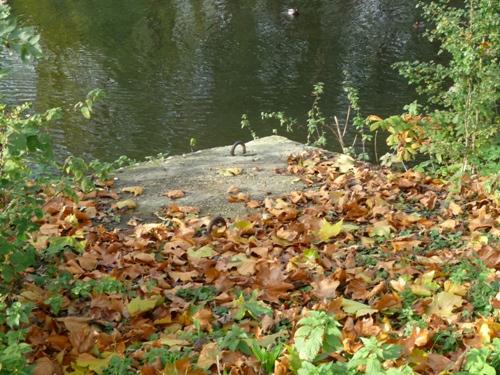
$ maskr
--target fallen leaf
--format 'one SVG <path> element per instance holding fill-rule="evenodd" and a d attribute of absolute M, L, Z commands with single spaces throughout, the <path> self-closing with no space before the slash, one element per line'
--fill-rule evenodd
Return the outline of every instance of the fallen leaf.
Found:
<path fill-rule="evenodd" d="M 342 231 L 343 225 L 343 219 L 338 222 L 334 224 L 330 224 L 326 219 L 323 219 L 321 223 L 320 229 L 318 233 L 320 240 L 324 242 L 327 241 L 333 237 L 337 236 Z"/>
<path fill-rule="evenodd" d="M 317 297 L 321 299 L 328 298 L 334 298 L 336 295 L 336 288 L 340 285 L 340 281 L 333 279 L 325 278 L 317 282 L 313 282 L 311 285 L 313 288 L 313 292 Z"/>
<path fill-rule="evenodd" d="M 230 168 L 227 168 L 219 170 L 218 173 L 219 175 L 227 177 L 231 177 L 239 175 L 242 173 L 242 168 L 234 167 Z"/>
<path fill-rule="evenodd" d="M 173 200 L 183 198 L 185 195 L 184 191 L 180 190 L 170 190 L 172 191 L 165 192 L 163 195 Z"/>
<path fill-rule="evenodd" d="M 116 207 L 119 209 L 125 208 L 132 209 L 136 208 L 137 207 L 137 203 L 133 200 L 132 199 L 129 199 L 125 200 L 119 201 L 116 203 Z"/>
<path fill-rule="evenodd" d="M 133 317 L 153 309 L 159 305 L 163 302 L 163 297 L 159 296 L 154 296 L 146 299 L 144 299 L 137 297 L 131 300 L 127 305 L 127 310 L 130 316 Z"/>
<path fill-rule="evenodd" d="M 463 301 L 463 298 L 454 294 L 447 292 L 441 292 L 434 296 L 432 303 L 429 306 L 427 312 L 430 315 L 434 314 L 442 318 L 450 318 L 453 314 L 453 309 L 462 305 Z"/>
<path fill-rule="evenodd" d="M 367 305 L 359 302 L 343 298 L 342 303 L 342 307 L 345 312 L 350 315 L 355 315 L 356 318 L 378 312 L 378 310 L 374 309 Z"/>
<path fill-rule="evenodd" d="M 198 359 L 197 366 L 203 369 L 208 370 L 212 365 L 216 364 L 221 353 L 218 347 L 217 343 L 213 342 L 214 343 L 209 343 L 204 345 L 201 351 Z"/>
<path fill-rule="evenodd" d="M 353 158 L 346 154 L 340 154 L 335 160 L 333 164 L 333 166 L 337 168 L 340 172 L 341 173 L 346 173 L 355 168 L 355 161 Z"/>
<path fill-rule="evenodd" d="M 145 189 L 141 186 L 132 186 L 128 187 L 125 187 L 120 191 L 133 194 L 135 197 L 143 194 L 144 190 Z"/>
<path fill-rule="evenodd" d="M 384 220 L 376 222 L 372 224 L 374 225 L 368 228 L 368 232 L 370 237 L 378 236 L 379 237 L 389 237 L 394 228 L 387 220 Z"/>
<path fill-rule="evenodd" d="M 203 258 L 208 258 L 213 256 L 217 254 L 211 246 L 207 245 L 196 250 L 193 248 L 188 249 L 187 253 L 190 258 L 198 259 Z"/>

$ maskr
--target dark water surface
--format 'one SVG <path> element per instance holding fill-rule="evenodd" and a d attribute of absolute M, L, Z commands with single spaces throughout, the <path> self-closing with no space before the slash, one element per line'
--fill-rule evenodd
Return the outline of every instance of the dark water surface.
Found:
<path fill-rule="evenodd" d="M 415 0 L 78 0 L 10 0 L 13 12 L 25 24 L 35 26 L 40 33 L 45 57 L 34 66 L 23 66 L 13 57 L 3 56 L 2 65 L 12 67 L 12 74 L 0 83 L 1 93 L 9 103 L 32 101 L 37 111 L 59 106 L 70 109 L 62 122 L 53 128 L 53 132 L 60 156 L 68 153 L 111 160 L 123 154 L 137 159 L 160 152 L 175 154 L 189 151 L 189 138 L 197 138 L 199 148 L 231 144 L 237 139 L 250 140 L 248 132 L 240 129 L 241 114 L 247 112 L 259 136 L 269 135 L 275 124 L 259 120 L 261 111 L 284 111 L 303 120 L 312 100 L 310 94 L 313 83 L 324 81 L 326 89 L 322 106 L 325 113 L 343 115 L 348 107 L 341 83 L 348 77 L 360 92 L 363 113 L 384 115 L 401 111 L 403 105 L 413 100 L 414 93 L 389 65 L 397 61 L 427 57 L 433 51 L 411 27 L 416 18 Z M 94 88 L 103 88 L 107 94 L 90 122 L 70 108 Z M 290 6 L 298 7 L 301 15 L 294 20 L 282 13 Z M 299 131 L 291 137 L 301 141 L 303 133 Z"/>

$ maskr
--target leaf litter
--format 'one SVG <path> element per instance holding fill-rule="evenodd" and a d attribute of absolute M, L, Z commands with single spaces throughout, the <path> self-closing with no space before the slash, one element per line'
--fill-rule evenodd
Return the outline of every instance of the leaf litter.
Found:
<path fill-rule="evenodd" d="M 34 305 L 26 339 L 33 349 L 29 356 L 36 373 L 101 374 L 121 373 L 162 374 L 229 374 L 292 373 L 295 346 L 299 359 L 318 363 L 358 361 L 374 342 L 400 347 L 400 355 L 384 364 L 385 368 L 409 365 L 417 374 L 437 374 L 458 370 L 469 350 L 489 345 L 500 336 L 500 257 L 498 238 L 500 225 L 498 202 L 484 191 L 479 181 L 465 182 L 460 193 L 452 193 L 444 182 L 412 171 L 401 173 L 315 152 L 290 158 L 288 171 L 309 186 L 308 190 L 254 203 L 262 209 L 243 219 L 228 220 L 225 228 L 206 233 L 210 218 L 199 217 L 196 208 L 171 205 L 162 211 L 162 223 L 133 222 L 129 229 L 116 229 L 116 213 L 135 207 L 132 199 L 121 200 L 112 190 L 88 194 L 79 193 L 79 201 L 48 196 L 39 233 L 31 240 L 51 264 L 26 272 L 19 298 Z M 261 348 L 274 349 L 276 357 L 265 365 Z M 136 196 L 143 192 L 139 185 L 122 190 Z M 318 325 L 311 314 L 318 314 L 328 325 Z M 172 199 L 182 197 L 181 191 L 167 192 Z M 361 365 L 358 373 L 370 373 Z"/>

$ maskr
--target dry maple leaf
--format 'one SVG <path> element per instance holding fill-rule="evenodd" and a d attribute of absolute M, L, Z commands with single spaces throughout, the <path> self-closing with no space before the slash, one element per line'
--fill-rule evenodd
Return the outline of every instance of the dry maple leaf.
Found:
<path fill-rule="evenodd" d="M 180 190 L 173 190 L 169 191 L 162 194 L 173 200 L 183 198 L 185 195 L 184 191 Z"/>
<path fill-rule="evenodd" d="M 311 285 L 313 288 L 313 292 L 317 297 L 321 299 L 334 298 L 336 295 L 336 290 L 340 284 L 339 280 L 325 278 L 319 281 L 311 283 Z"/>

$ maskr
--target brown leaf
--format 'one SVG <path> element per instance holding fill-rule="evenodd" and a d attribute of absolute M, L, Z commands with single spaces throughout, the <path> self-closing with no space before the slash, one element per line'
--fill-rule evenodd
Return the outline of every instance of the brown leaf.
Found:
<path fill-rule="evenodd" d="M 319 281 L 311 283 L 311 285 L 313 288 L 313 292 L 318 298 L 323 299 L 332 298 L 336 297 L 336 288 L 340 285 L 340 281 L 333 279 L 325 278 Z"/>
<path fill-rule="evenodd" d="M 63 375 L 63 370 L 58 363 L 53 361 L 47 357 L 41 357 L 36 360 L 34 366 L 33 371 L 33 375 Z"/>
<path fill-rule="evenodd" d="M 162 195 L 164 195 L 173 200 L 183 198 L 185 195 L 184 191 L 180 190 L 172 190 L 167 192 L 166 192 Z"/>
<path fill-rule="evenodd" d="M 211 366 L 217 363 L 217 360 L 220 355 L 220 351 L 217 345 L 218 344 L 214 342 L 210 343 L 204 345 L 200 353 L 197 364 L 198 367 L 208 370 Z"/>

